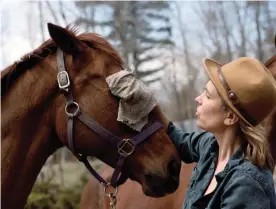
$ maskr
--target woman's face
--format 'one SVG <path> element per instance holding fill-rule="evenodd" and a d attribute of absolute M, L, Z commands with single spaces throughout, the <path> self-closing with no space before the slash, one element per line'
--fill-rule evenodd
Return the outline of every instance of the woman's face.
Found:
<path fill-rule="evenodd" d="M 204 90 L 202 94 L 195 98 L 195 102 L 196 101 L 198 105 L 196 114 L 197 118 L 197 123 L 198 127 L 202 129 L 213 133 L 222 131 L 223 130 L 225 126 L 224 121 L 226 117 L 226 111 L 224 110 L 222 100 L 217 91 L 215 87 L 211 81 L 209 81 L 206 85 Z"/>

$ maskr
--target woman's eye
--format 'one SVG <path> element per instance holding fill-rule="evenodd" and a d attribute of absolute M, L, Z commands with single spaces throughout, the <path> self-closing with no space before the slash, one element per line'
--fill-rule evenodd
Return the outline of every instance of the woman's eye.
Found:
<path fill-rule="evenodd" d="M 205 89 L 204 93 L 207 98 L 210 99 L 209 95 L 208 95 L 206 90 Z"/>

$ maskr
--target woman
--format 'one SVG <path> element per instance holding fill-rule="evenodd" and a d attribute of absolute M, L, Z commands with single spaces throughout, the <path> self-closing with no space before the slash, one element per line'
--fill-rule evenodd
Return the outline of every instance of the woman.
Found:
<path fill-rule="evenodd" d="M 195 99 L 198 105 L 196 114 L 198 127 L 206 131 L 201 133 L 187 133 L 177 128 L 163 116 L 163 123 L 166 125 L 168 134 L 180 153 L 181 159 L 186 163 L 198 162 L 194 169 L 184 203 L 184 209 L 199 209 L 203 208 L 214 209 L 272 209 L 276 208 L 276 204 L 274 186 L 272 175 L 274 164 L 271 156 L 267 139 L 260 124 L 276 107 L 276 83 L 269 71 L 256 59 L 243 57 L 222 66 L 214 61 L 207 59 L 204 62 L 205 69 L 210 79 L 206 85 L 204 92 Z"/>

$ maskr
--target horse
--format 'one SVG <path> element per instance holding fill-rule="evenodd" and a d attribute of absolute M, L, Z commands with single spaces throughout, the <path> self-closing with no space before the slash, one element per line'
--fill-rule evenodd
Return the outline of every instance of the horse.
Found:
<path fill-rule="evenodd" d="M 190 176 L 191 176 L 195 164 L 188 164 L 182 163 L 181 171 L 180 176 L 180 184 L 178 189 L 174 193 L 164 197 L 158 198 L 154 198 L 148 197 L 143 194 L 139 185 L 135 182 L 129 180 L 124 184 L 119 187 L 117 206 L 120 209 L 164 209 L 168 208 L 173 209 L 181 209 L 184 201 L 187 188 L 188 188 Z M 91 178 L 84 188 L 81 199 L 80 209 L 109 209 L 109 205 L 107 203 L 107 198 L 103 196 L 98 183 L 94 178 Z M 273 159 L 276 163 L 276 110 L 265 122 L 266 130 L 270 143 L 271 150 Z M 265 65 L 271 72 L 276 80 L 276 56 L 272 56 L 265 64 Z M 101 172 L 106 179 L 110 178 L 111 170 L 109 166 L 104 165 Z"/>
<path fill-rule="evenodd" d="M 49 156 L 62 146 L 68 146 L 80 161 L 87 163 L 85 156 L 94 156 L 115 169 L 117 161 L 123 156 L 127 156 L 119 171 L 120 176 L 126 177 L 123 182 L 128 178 L 138 182 L 147 196 L 160 197 L 174 192 L 178 188 L 181 162 L 175 147 L 161 126 L 155 127 L 154 132 L 148 128 L 161 119 L 155 107 L 148 115 L 148 122 L 141 132 L 136 131 L 124 124 L 117 121 L 117 116 L 120 98 L 112 95 L 105 78 L 124 69 L 123 62 L 117 51 L 102 37 L 93 33 L 83 33 L 78 35 L 74 27 L 68 26 L 64 28 L 48 22 L 48 30 L 51 38 L 33 51 L 25 55 L 18 61 L 4 69 L 1 73 L 1 101 L 2 105 L 1 112 L 2 117 L 1 126 L 1 185 L 2 207 L 6 209 L 23 209 L 28 196 L 43 165 Z M 141 133 L 146 134 L 146 139 L 136 146 L 131 140 Z M 114 146 L 114 141 L 109 141 L 99 133 L 100 131 L 119 140 L 118 147 Z M 131 146 L 131 153 L 124 150 L 126 146 Z M 91 131 L 92 125 L 98 127 Z M 148 130 L 148 135 L 143 130 Z M 110 195 L 115 193 L 110 191 Z"/>
<path fill-rule="evenodd" d="M 270 142 L 271 152 L 274 162 L 276 162 L 276 125 L 276 111 L 274 111 L 267 121 L 268 131 L 268 137 Z M 269 69 L 275 80 L 276 78 L 276 55 L 273 56 L 265 62 L 265 66 Z M 275 37 L 275 48 L 276 46 L 276 35 Z"/>

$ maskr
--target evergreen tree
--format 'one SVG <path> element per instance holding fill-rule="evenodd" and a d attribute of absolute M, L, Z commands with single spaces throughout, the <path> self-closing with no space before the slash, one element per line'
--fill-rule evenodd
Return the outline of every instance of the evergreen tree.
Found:
<path fill-rule="evenodd" d="M 86 15 L 78 19 L 77 23 L 85 25 L 89 30 L 89 26 L 94 29 L 97 26 L 103 27 L 108 32 L 105 37 L 120 51 L 126 65 L 126 68 L 135 72 L 138 78 L 148 84 L 161 79 L 159 72 L 163 70 L 166 66 L 160 62 L 153 63 L 162 55 L 162 50 L 172 45 L 171 37 L 170 12 L 170 3 L 162 1 L 158 2 L 118 1 L 120 2 L 76 2 L 77 7 L 85 11 Z M 109 10 L 111 14 L 101 15 L 100 19 L 91 19 L 92 15 L 86 14 L 90 12 L 94 14 L 95 9 L 105 7 L 108 12 Z"/>

